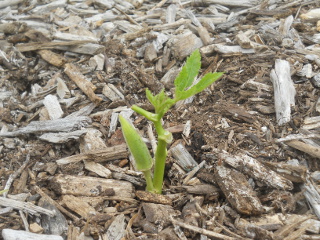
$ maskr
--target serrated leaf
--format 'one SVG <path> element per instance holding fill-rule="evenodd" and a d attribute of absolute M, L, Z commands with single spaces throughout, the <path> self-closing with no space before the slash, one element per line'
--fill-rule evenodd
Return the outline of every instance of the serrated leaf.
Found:
<path fill-rule="evenodd" d="M 172 105 L 174 105 L 175 101 L 168 96 L 163 89 L 157 95 L 153 95 L 150 90 L 146 89 L 146 94 L 147 98 L 154 107 L 155 109 L 155 113 L 159 115 L 160 118 L 169 110 Z"/>
<path fill-rule="evenodd" d="M 153 164 L 153 161 L 148 149 L 145 143 L 142 139 L 140 135 L 137 131 L 124 117 L 120 115 L 119 118 L 121 125 L 123 134 L 126 142 L 132 155 L 134 158 L 136 167 L 138 171 L 146 171 L 151 169 Z"/>
<path fill-rule="evenodd" d="M 201 66 L 201 56 L 199 50 L 197 49 L 188 57 L 185 65 L 183 66 L 181 71 L 175 80 L 174 83 L 176 90 L 176 92 L 180 92 L 191 86 L 195 78 L 198 74 Z"/>
<path fill-rule="evenodd" d="M 209 86 L 214 82 L 219 79 L 221 78 L 224 73 L 222 72 L 217 72 L 213 73 L 209 73 L 204 76 L 199 82 L 186 91 L 180 92 L 178 96 L 176 96 L 177 100 L 183 100 L 188 98 L 202 91 Z"/>
<path fill-rule="evenodd" d="M 146 92 L 146 96 L 150 103 L 155 107 L 155 97 L 149 89 L 147 87 Z"/>

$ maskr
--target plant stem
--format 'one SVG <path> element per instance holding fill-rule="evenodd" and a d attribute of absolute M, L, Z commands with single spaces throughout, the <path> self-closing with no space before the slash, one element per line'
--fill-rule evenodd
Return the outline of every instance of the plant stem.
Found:
<path fill-rule="evenodd" d="M 144 176 L 146 180 L 146 190 L 150 192 L 154 192 L 155 190 L 153 184 L 151 173 L 151 171 L 149 170 L 145 171 L 143 171 Z"/>
<path fill-rule="evenodd" d="M 154 188 L 156 192 L 156 193 L 161 194 L 162 190 L 162 186 L 163 182 L 165 165 L 166 160 L 167 150 L 166 148 L 167 144 L 164 140 L 160 140 L 159 138 L 155 156 L 154 176 L 153 181 Z"/>
<path fill-rule="evenodd" d="M 137 106 L 138 105 L 134 105 L 130 108 L 141 115 L 145 117 L 149 120 L 153 122 L 158 121 L 159 119 L 159 118 L 158 114 L 155 114 L 148 111 L 144 109 Z"/>
<path fill-rule="evenodd" d="M 158 143 L 155 155 L 155 161 L 154 172 L 153 183 L 154 189 L 156 193 L 161 194 L 162 190 L 162 186 L 163 182 L 165 165 L 167 152 L 166 145 L 167 147 L 167 143 L 166 141 L 161 139 L 161 137 L 164 133 L 165 131 L 162 126 L 161 124 L 161 120 L 154 122 L 155 128 L 158 135 Z"/>

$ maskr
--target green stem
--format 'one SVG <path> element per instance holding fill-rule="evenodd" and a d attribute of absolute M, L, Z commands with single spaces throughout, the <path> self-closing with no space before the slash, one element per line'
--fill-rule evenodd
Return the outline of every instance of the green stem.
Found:
<path fill-rule="evenodd" d="M 155 114 L 148 111 L 137 106 L 138 105 L 134 105 L 130 108 L 139 114 L 143 116 L 149 120 L 153 122 L 158 121 L 159 119 L 159 118 L 158 114 Z"/>
<path fill-rule="evenodd" d="M 167 151 L 166 146 L 167 148 L 167 142 L 161 138 L 165 131 L 162 126 L 161 123 L 161 119 L 160 121 L 154 122 L 156 131 L 158 135 L 158 143 L 155 155 L 155 161 L 154 172 L 153 183 L 154 189 L 156 193 L 161 194 L 162 190 L 165 166 Z"/>
<path fill-rule="evenodd" d="M 162 190 L 162 189 L 164 174 L 166 160 L 167 150 L 166 148 L 167 144 L 164 140 L 160 140 L 159 138 L 155 156 L 154 176 L 153 181 L 154 188 L 156 192 L 156 193 L 161 194 Z"/>
<path fill-rule="evenodd" d="M 153 184 L 151 173 L 151 171 L 149 170 L 145 171 L 143 171 L 144 176 L 146 181 L 146 190 L 150 192 L 154 192 L 155 190 Z"/>

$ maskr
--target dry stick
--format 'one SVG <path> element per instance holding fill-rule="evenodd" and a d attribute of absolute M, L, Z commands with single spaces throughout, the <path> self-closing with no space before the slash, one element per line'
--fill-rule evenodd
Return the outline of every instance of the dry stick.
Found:
<path fill-rule="evenodd" d="M 306 153 L 314 157 L 319 158 L 320 158 L 320 149 L 319 147 L 315 147 L 311 145 L 305 143 L 297 140 L 292 140 L 285 143 L 288 145 L 294 148 Z"/>
<path fill-rule="evenodd" d="M 74 46 L 82 44 L 90 43 L 92 41 L 88 41 L 76 40 L 74 41 L 64 42 L 51 42 L 41 43 L 37 42 L 37 43 L 34 42 L 22 44 L 18 46 L 17 47 L 17 48 L 20 52 L 33 51 L 44 49 L 55 49 L 56 47 L 63 46 Z"/>
<path fill-rule="evenodd" d="M 211 231 L 187 224 L 176 220 L 171 217 L 173 216 L 170 216 L 171 221 L 173 225 L 177 225 L 179 226 L 195 232 L 205 235 L 209 237 L 212 237 L 217 239 L 226 240 L 235 240 L 240 238 L 235 238 L 231 237 L 221 234 Z"/>
<path fill-rule="evenodd" d="M 154 9 L 162 7 L 167 1 L 168 0 L 162 0 L 162 1 L 155 5 L 150 11 L 151 13 Z"/>
<path fill-rule="evenodd" d="M 0 197 L 0 206 L 8 207 L 12 207 L 12 208 L 25 211 L 33 215 L 36 215 L 45 214 L 52 217 L 55 215 L 55 211 L 52 211 L 35 205 L 30 202 L 24 202 L 12 199 L 11 199 Z"/>
<path fill-rule="evenodd" d="M 128 222 L 126 229 L 128 239 L 129 237 L 129 239 L 133 239 L 135 240 L 139 238 L 136 238 L 132 230 L 132 227 L 133 223 L 138 216 L 139 216 L 141 211 L 141 207 L 140 207 L 137 213 L 134 214 Z"/>
<path fill-rule="evenodd" d="M 183 184 L 187 184 L 190 179 L 203 167 L 206 162 L 205 160 L 203 161 L 192 170 L 191 170 L 183 181 Z"/>
<path fill-rule="evenodd" d="M 316 134 L 312 133 L 308 134 L 304 134 L 298 133 L 300 134 L 292 134 L 285 137 L 281 138 L 275 140 L 276 143 L 285 142 L 293 140 L 300 140 L 312 138 L 320 138 L 320 134 Z"/>
<path fill-rule="evenodd" d="M 34 190 L 39 194 L 46 200 L 51 204 L 53 205 L 60 211 L 69 217 L 75 222 L 79 222 L 82 221 L 78 217 L 71 213 L 63 207 L 57 203 L 49 196 L 44 192 L 36 185 L 34 185 Z M 33 173 L 29 170 L 30 179 L 35 180 L 35 177 Z"/>
<path fill-rule="evenodd" d="M 238 239 L 245 239 L 239 235 L 236 234 L 232 232 L 227 228 L 221 224 L 217 221 L 214 221 L 217 226 L 222 228 L 223 230 L 224 231 L 234 237 Z"/>
<path fill-rule="evenodd" d="M 139 26 L 142 26 L 140 24 L 133 19 L 123 11 L 119 8 L 116 6 L 114 6 L 114 8 L 124 15 L 128 20 L 130 22 L 133 24 L 135 24 Z"/>
<path fill-rule="evenodd" d="M 26 159 L 25 161 L 19 169 L 14 173 L 10 175 L 6 183 L 4 190 L 9 190 L 14 179 L 16 179 L 22 172 L 27 165 L 30 159 L 30 155 L 28 154 L 27 153 Z M 2 196 L 7 197 L 8 191 L 7 191 L 2 194 L 4 195 Z"/>
<path fill-rule="evenodd" d="M 96 88 L 91 82 L 87 80 L 78 67 L 71 63 L 67 63 L 66 65 L 65 63 L 65 67 L 64 71 L 73 82 L 86 94 L 91 101 L 97 105 L 103 100 L 95 94 L 94 91 Z"/>
<path fill-rule="evenodd" d="M 29 225 L 27 219 L 22 210 L 19 210 L 19 213 L 25 228 L 25 230 L 29 232 Z"/>

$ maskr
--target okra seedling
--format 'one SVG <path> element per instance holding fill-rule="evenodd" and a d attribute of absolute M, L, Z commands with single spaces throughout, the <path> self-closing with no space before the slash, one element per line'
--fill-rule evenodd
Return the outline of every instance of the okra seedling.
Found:
<path fill-rule="evenodd" d="M 201 67 L 201 56 L 199 50 L 196 50 L 187 58 L 186 62 L 174 82 L 175 87 L 174 98 L 170 98 L 163 88 L 157 95 L 153 95 L 149 89 L 146 89 L 146 97 L 154 107 L 155 111 L 154 113 L 150 112 L 135 105 L 131 106 L 133 110 L 143 116 L 147 119 L 153 122 L 158 138 L 157 147 L 154 156 L 154 162 L 153 177 L 152 172 L 153 161 L 149 151 L 146 145 L 139 134 L 131 124 L 124 118 L 120 115 L 120 121 L 125 140 L 134 159 L 137 170 L 143 172 L 145 177 L 147 186 L 146 190 L 151 192 L 160 194 L 162 189 L 167 151 L 167 144 L 172 143 L 172 134 L 163 128 L 162 119 L 166 112 L 177 102 L 188 98 L 202 91 L 214 82 L 222 77 L 223 72 L 208 73 L 197 82 L 194 85 L 194 81 L 198 74 Z"/>

